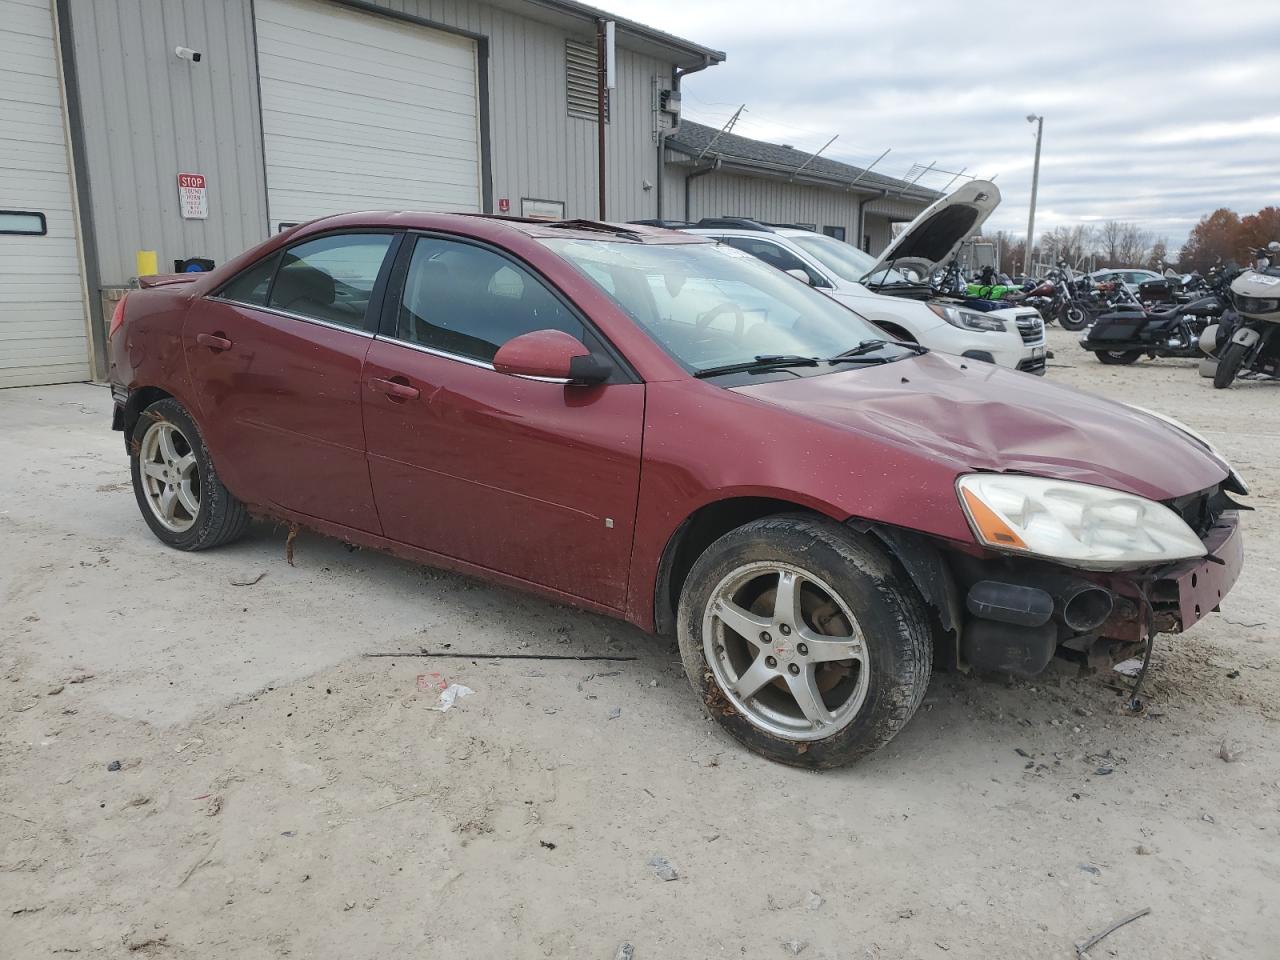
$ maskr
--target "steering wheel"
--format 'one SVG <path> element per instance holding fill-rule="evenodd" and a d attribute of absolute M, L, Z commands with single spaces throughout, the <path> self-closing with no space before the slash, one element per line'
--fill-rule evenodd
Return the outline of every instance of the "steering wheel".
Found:
<path fill-rule="evenodd" d="M 745 314 L 739 305 L 731 301 L 724 301 L 697 317 L 695 327 L 699 332 L 703 331 L 716 319 L 724 313 L 733 312 L 735 319 L 735 326 L 734 333 L 735 337 L 741 337 L 745 329 Z"/>

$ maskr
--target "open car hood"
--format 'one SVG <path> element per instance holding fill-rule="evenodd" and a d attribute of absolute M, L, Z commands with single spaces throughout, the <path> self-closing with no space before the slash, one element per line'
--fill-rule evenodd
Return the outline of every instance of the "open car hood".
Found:
<path fill-rule="evenodd" d="M 875 278 L 890 262 L 917 267 L 925 275 L 950 260 L 965 240 L 976 233 L 1002 200 L 999 189 L 991 181 L 973 180 L 929 206 L 893 240 L 864 279 Z"/>

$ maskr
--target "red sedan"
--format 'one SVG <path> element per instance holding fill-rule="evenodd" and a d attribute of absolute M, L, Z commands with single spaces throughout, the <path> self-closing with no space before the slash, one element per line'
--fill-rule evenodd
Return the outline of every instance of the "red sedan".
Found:
<path fill-rule="evenodd" d="M 934 665 L 1033 675 L 1060 649 L 1081 656 L 1186 628 L 1217 607 L 1243 563 L 1235 502 L 1245 484 L 1209 445 L 1177 422 L 1027 376 L 898 343 L 845 307 L 749 256 L 697 236 L 584 221 L 544 223 L 479 216 L 365 212 L 326 218 L 274 237 L 211 273 L 149 278 L 116 309 L 109 335 L 116 429 L 124 430 L 139 507 L 157 538 L 184 551 L 211 548 L 242 535 L 252 515 L 268 516 L 625 619 L 648 631 L 677 635 L 690 682 L 712 716 L 748 747 L 776 760 L 818 768 L 848 762 L 888 742 L 921 703 Z"/>

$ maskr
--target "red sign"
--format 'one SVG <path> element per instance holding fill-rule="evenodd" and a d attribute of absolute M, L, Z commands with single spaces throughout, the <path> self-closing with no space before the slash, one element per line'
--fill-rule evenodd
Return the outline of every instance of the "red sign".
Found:
<path fill-rule="evenodd" d="M 184 219 L 208 219 L 208 203 L 206 179 L 203 174 L 193 173 L 178 173 L 178 184 L 181 214 Z"/>
<path fill-rule="evenodd" d="M 500 198 L 498 201 L 498 208 L 500 213 L 506 213 L 510 211 L 511 204 L 509 198 Z"/>

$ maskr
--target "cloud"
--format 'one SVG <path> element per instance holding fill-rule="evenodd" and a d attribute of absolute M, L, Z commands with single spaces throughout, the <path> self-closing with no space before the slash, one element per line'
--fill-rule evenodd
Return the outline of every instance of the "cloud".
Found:
<path fill-rule="evenodd" d="M 904 0 L 884 4 L 749 0 L 602 0 L 618 13 L 727 52 L 728 62 L 689 77 L 683 89 L 686 115 L 703 122 L 721 124 L 741 102 L 748 105 L 736 132 L 814 150 L 838 132 L 830 156 L 865 165 L 892 147 L 879 169 L 900 177 L 915 163 L 941 168 L 922 182 L 941 189 L 955 171 L 997 178 L 1005 200 L 989 222 L 989 229 L 1025 230 L 1034 143 L 1028 112 L 1046 116 L 1037 221 L 1041 227 L 1118 218 L 1134 220 L 1177 245 L 1200 216 L 1224 204 L 1246 214 L 1280 199 L 1274 160 L 1280 153 L 1280 115 L 1275 106 L 1275 64 L 1280 56 L 1280 4 L 1270 0 L 1234 0 L 1228 5 L 1192 0 L 1116 0 L 1075 5 Z"/>

